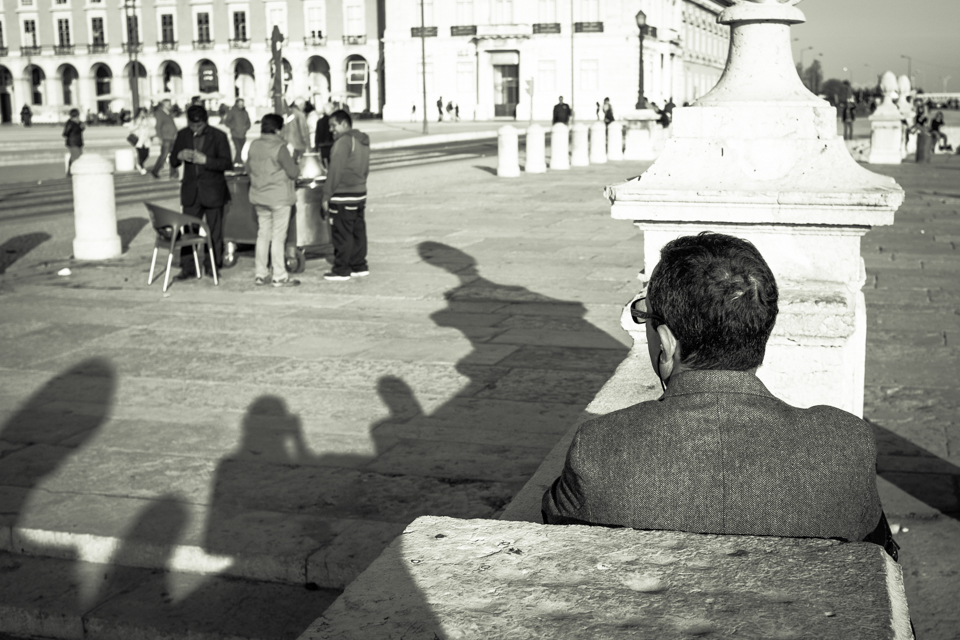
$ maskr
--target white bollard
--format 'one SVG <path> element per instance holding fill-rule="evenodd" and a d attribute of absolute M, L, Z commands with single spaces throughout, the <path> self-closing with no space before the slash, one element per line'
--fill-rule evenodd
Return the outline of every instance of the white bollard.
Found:
<path fill-rule="evenodd" d="M 591 164 L 602 164 L 607 162 L 606 143 L 606 127 L 605 123 L 601 121 L 596 121 L 589 127 L 590 149 L 590 155 L 589 159 Z"/>
<path fill-rule="evenodd" d="M 498 130 L 498 162 L 497 175 L 500 177 L 520 177 L 520 172 L 518 158 L 518 133 L 516 128 L 510 125 L 505 125 Z"/>
<path fill-rule="evenodd" d="M 533 124 L 528 127 L 526 137 L 526 159 L 524 169 L 526 173 L 544 173 L 547 169 L 545 162 L 545 133 L 543 127 L 537 124 Z"/>
<path fill-rule="evenodd" d="M 117 228 L 113 167 L 110 161 L 96 154 L 91 153 L 82 155 L 71 166 L 76 237 L 73 242 L 74 258 L 81 260 L 100 260 L 114 258 L 121 255 L 121 241 Z"/>
<path fill-rule="evenodd" d="M 552 126 L 551 139 L 551 149 L 550 170 L 569 170 L 570 166 L 569 157 L 569 128 L 564 123 L 557 123 Z"/>
<path fill-rule="evenodd" d="M 115 160 L 116 172 L 123 172 L 134 171 L 136 167 L 135 153 L 135 149 L 131 147 L 129 148 L 125 148 L 117 149 L 115 153 Z"/>
<path fill-rule="evenodd" d="M 651 161 L 656 159 L 656 155 L 653 150 L 650 130 L 646 128 L 629 128 L 626 133 L 624 155 L 624 160 L 632 160 Z"/>
<path fill-rule="evenodd" d="M 623 160 L 623 148 L 622 125 L 614 120 L 607 128 L 607 159 L 611 161 L 619 161 Z"/>
<path fill-rule="evenodd" d="M 588 130 L 587 126 L 581 123 L 576 123 L 571 129 L 572 133 L 571 138 L 571 155 L 570 166 L 589 166 L 588 136 Z"/>

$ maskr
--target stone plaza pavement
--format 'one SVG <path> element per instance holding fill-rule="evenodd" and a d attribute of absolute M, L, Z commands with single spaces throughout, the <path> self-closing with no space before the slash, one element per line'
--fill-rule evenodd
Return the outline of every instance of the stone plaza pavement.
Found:
<path fill-rule="evenodd" d="M 625 357 L 630 342 L 618 323 L 620 307 L 635 291 L 643 238 L 629 223 L 611 220 L 601 187 L 641 173 L 646 164 L 614 163 L 509 180 L 495 178 L 496 158 L 372 173 L 368 214 L 371 276 L 342 283 L 323 282 L 324 258 L 311 255 L 297 289 L 255 288 L 249 251 L 215 288 L 210 279 L 172 285 L 167 295 L 146 283 L 153 238 L 142 206 L 119 210 L 125 254 L 104 264 L 71 261 L 73 230 L 70 216 L 0 223 L 0 622 L 0 631 L 59 637 L 216 637 L 295 638 L 407 523 L 422 514 L 494 519 Z M 908 193 L 894 226 L 870 231 L 861 245 L 867 269 L 868 334 L 865 417 L 876 426 L 881 495 L 899 541 L 911 613 L 920 638 L 960 638 L 960 467 L 958 401 L 960 157 L 935 156 L 932 165 L 870 168 L 895 177 Z M 34 246 L 26 256 L 4 248 Z"/>

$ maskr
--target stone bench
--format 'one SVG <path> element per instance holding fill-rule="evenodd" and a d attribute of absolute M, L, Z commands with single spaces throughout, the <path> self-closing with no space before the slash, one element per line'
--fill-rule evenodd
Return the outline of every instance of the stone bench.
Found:
<path fill-rule="evenodd" d="M 941 132 L 946 136 L 948 143 L 953 147 L 953 151 L 955 154 L 959 148 L 960 150 L 960 126 L 941 126 Z"/>
<path fill-rule="evenodd" d="M 900 568 L 879 546 L 867 543 L 846 544 L 828 540 L 713 535 L 576 526 L 547 526 L 526 522 L 457 519 L 425 516 L 415 520 L 305 633 L 299 640 L 505 638 L 542 639 L 627 638 L 687 639 L 691 637 L 728 638 L 908 639 L 912 637 Z"/>

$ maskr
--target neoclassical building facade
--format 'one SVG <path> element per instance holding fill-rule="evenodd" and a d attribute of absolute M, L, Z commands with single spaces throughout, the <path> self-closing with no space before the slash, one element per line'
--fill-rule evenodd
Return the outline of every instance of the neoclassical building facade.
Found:
<path fill-rule="evenodd" d="M 17 121 L 24 103 L 29 106 L 38 122 L 62 122 L 71 107 L 88 114 L 132 106 L 132 77 L 135 73 L 141 106 L 146 106 L 168 97 L 183 106 L 195 94 L 204 98 L 210 108 L 242 98 L 257 112 L 271 110 L 272 71 L 270 37 L 275 24 L 283 35 L 284 94 L 289 101 L 301 95 L 319 103 L 331 98 L 348 104 L 354 112 L 380 110 L 380 40 L 384 0 L 4 0 L 0 14 L 0 116 L 3 122 Z"/>
<path fill-rule="evenodd" d="M 384 120 L 406 120 L 422 116 L 425 83 L 427 116 L 438 119 L 437 102 L 457 104 L 462 119 L 517 118 L 549 119 L 559 96 L 573 106 L 576 117 L 593 119 L 598 103 L 609 97 L 616 113 L 635 109 L 640 94 L 641 34 L 636 17 L 642 10 L 646 21 L 642 43 L 643 86 L 645 98 L 662 106 L 671 97 L 677 105 L 696 99 L 714 85 L 722 73 L 729 44 L 729 29 L 716 23 L 717 16 L 732 0 L 399 0 L 386 3 L 386 26 L 383 37 L 386 66 Z"/>

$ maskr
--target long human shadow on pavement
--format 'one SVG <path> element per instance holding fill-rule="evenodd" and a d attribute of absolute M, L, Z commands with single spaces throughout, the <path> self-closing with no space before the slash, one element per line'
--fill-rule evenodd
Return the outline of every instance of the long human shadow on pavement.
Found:
<path fill-rule="evenodd" d="M 938 510 L 948 517 L 960 520 L 960 468 L 926 449 L 895 433 L 867 419 L 873 429 L 877 445 L 878 463 L 878 475 L 920 501 Z"/>
<path fill-rule="evenodd" d="M 49 240 L 51 237 L 48 233 L 42 232 L 36 232 L 23 235 L 12 238 L 0 245 L 0 275 L 4 274 L 6 270 L 18 260 L 24 257 L 31 251 L 41 244 Z"/>

